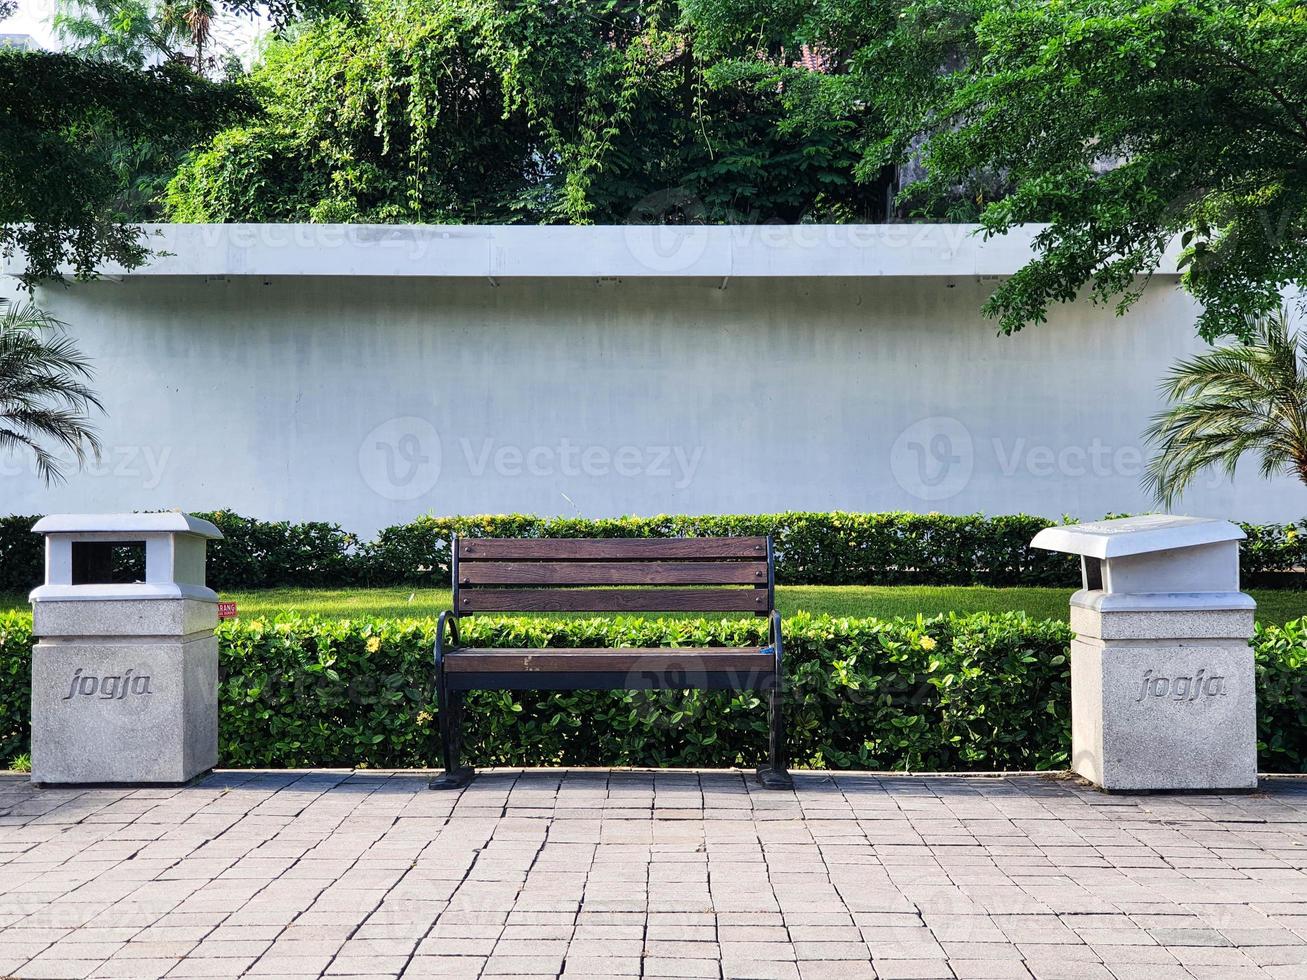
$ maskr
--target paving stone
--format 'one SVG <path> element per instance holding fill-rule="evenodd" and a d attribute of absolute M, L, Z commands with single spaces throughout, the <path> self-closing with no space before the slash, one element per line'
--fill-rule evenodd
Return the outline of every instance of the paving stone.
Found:
<path fill-rule="evenodd" d="M 649 977 L 678 978 L 717 978 L 721 976 L 721 963 L 716 959 L 662 958 L 650 957 L 643 960 L 643 975 Z"/>
<path fill-rule="evenodd" d="M 1186 969 L 1178 964 L 1170 966 L 1166 965 L 1152 965 L 1129 964 L 1113 967 L 1109 974 L 1116 980 L 1193 980 L 1193 975 Z"/>
<path fill-rule="evenodd" d="M 121 960 L 111 959 L 95 970 L 90 976 L 95 980 L 161 980 L 176 966 L 179 960 L 166 959 L 156 960 L 141 959 Z"/>
<path fill-rule="evenodd" d="M 89 976 L 105 962 L 98 959 L 92 960 L 37 957 L 26 963 L 18 974 L 24 980 L 45 980 L 49 978 L 56 980 L 80 980 Z"/>
<path fill-rule="evenodd" d="M 724 957 L 721 964 L 722 976 L 728 980 L 800 980 L 800 974 L 796 963 L 787 961 L 747 959 Z"/>
<path fill-rule="evenodd" d="M 642 968 L 642 961 L 640 956 L 625 956 L 620 954 L 608 955 L 572 955 L 570 952 L 565 961 L 563 975 L 588 979 L 597 976 L 640 976 Z"/>
<path fill-rule="evenodd" d="M 867 946 L 860 941 L 830 942 L 823 941 L 817 942 L 796 940 L 793 944 L 794 956 L 798 960 L 870 960 L 871 955 Z"/>
<path fill-rule="evenodd" d="M 962 960 L 972 962 L 981 960 L 991 962 L 1012 961 L 1021 962 L 1024 958 L 1022 953 L 1016 946 L 1005 943 L 984 943 L 944 942 L 942 946 L 949 960 Z"/>
<path fill-rule="evenodd" d="M 415 956 L 409 962 L 402 975 L 406 977 L 433 978 L 450 978 L 450 980 L 473 980 L 480 976 L 484 958 L 455 956 Z"/>
<path fill-rule="evenodd" d="M 1096 963 L 1086 963 L 1069 962 L 1059 963 L 1026 964 L 1027 969 L 1036 980 L 1114 980 L 1113 971 L 1109 971 L 1104 965 Z"/>
<path fill-rule="evenodd" d="M 559 975 L 562 971 L 564 955 L 502 955 L 495 953 L 488 958 L 483 969 L 483 975 L 508 975 L 519 976 L 542 975 Z"/>
<path fill-rule="evenodd" d="M 1020 960 L 984 960 L 950 959 L 949 965 L 955 976 L 961 980 L 1031 980 L 1031 974 Z"/>
<path fill-rule="evenodd" d="M 949 963 L 942 959 L 881 959 L 872 961 L 875 971 L 880 980 L 946 980 L 955 976 Z"/>
<path fill-rule="evenodd" d="M 978 980 L 1307 979 L 1307 779 L 1270 780 L 1258 796 L 1108 797 L 1048 778 L 891 777 L 867 773 L 799 774 L 794 793 L 772 794 L 732 772 L 522 772 L 485 771 L 461 794 L 430 794 L 420 773 L 220 773 L 184 790 L 37 791 L 21 779 L 0 775 L 0 976 L 189 977 L 560 977 L 697 977 L 772 980 L 973 977 Z"/>
<path fill-rule="evenodd" d="M 378 974 L 398 975 L 407 965 L 408 955 L 397 956 L 369 956 L 349 957 L 337 956 L 331 960 L 325 971 L 328 976 L 344 975 L 351 976 Z"/>
<path fill-rule="evenodd" d="M 1240 947 L 1251 946 L 1269 946 L 1273 945 L 1298 946 L 1302 944 L 1303 939 L 1290 930 L 1282 928 L 1228 928 L 1222 927 L 1219 931 L 1232 945 Z"/>
<path fill-rule="evenodd" d="M 225 977 L 240 976 L 254 963 L 254 957 L 231 958 L 203 958 L 187 956 L 177 962 L 167 975 L 171 977 Z"/>
<path fill-rule="evenodd" d="M 1155 945 L 1095 945 L 1091 947 L 1092 953 L 1106 965 L 1113 969 L 1119 964 L 1143 964 L 1147 963 L 1173 965 L 1178 962 L 1172 953 L 1164 947 Z"/>
<path fill-rule="evenodd" d="M 1160 945 L 1167 947 L 1194 946 L 1209 946 L 1216 947 L 1232 945 L 1230 941 L 1217 930 L 1196 928 L 1192 929 L 1184 928 L 1177 929 L 1165 928 L 1149 929 L 1150 936 Z"/>
<path fill-rule="evenodd" d="M 876 972 L 869 961 L 815 960 L 798 962 L 797 966 L 801 980 L 875 980 Z"/>

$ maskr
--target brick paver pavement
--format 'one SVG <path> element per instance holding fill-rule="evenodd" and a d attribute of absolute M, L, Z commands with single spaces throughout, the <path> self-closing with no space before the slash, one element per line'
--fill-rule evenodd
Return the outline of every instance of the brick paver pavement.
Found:
<path fill-rule="evenodd" d="M 33 790 L 23 776 L 0 776 L 0 974 L 21 977 L 684 977 L 820 980 L 824 978 L 1307 978 L 1307 780 L 1268 780 L 1259 794 L 1222 796 L 1106 796 L 1054 778 L 909 777 L 801 774 L 794 793 L 761 791 L 737 772 L 484 772 L 462 793 L 431 792 L 417 773 L 222 772 L 184 790 Z"/>

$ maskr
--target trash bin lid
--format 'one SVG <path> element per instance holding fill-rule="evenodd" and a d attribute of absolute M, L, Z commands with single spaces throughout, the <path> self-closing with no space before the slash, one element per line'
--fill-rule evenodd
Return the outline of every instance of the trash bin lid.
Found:
<path fill-rule="evenodd" d="M 179 512 L 159 512 L 153 513 L 119 514 L 59 514 L 46 516 L 37 521 L 32 530 L 37 533 L 54 534 L 101 532 L 118 533 L 187 533 L 213 539 L 222 539 L 223 533 L 209 521 Z"/>
<path fill-rule="evenodd" d="M 1047 528 L 1037 533 L 1031 542 L 1031 547 L 1104 559 L 1188 548 L 1242 539 L 1246 537 L 1241 528 L 1230 522 L 1218 519 L 1167 515 L 1142 516 Z"/>

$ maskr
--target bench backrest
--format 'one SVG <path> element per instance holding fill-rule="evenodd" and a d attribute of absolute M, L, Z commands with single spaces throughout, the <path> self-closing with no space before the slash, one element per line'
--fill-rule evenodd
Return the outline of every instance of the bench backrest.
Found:
<path fill-rule="evenodd" d="M 533 539 L 453 538 L 454 613 L 460 616 L 478 612 L 620 612 L 741 611 L 770 615 L 774 599 L 774 564 L 770 536 L 657 539 Z"/>

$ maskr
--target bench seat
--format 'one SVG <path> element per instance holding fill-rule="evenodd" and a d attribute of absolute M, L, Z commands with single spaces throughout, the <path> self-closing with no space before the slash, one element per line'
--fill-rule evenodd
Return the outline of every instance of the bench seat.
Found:
<path fill-rule="evenodd" d="M 775 658 L 771 648 L 592 648 L 536 649 L 466 648 L 446 653 L 444 663 L 451 690 L 493 689 L 542 690 L 606 689 L 769 689 L 775 679 Z"/>

